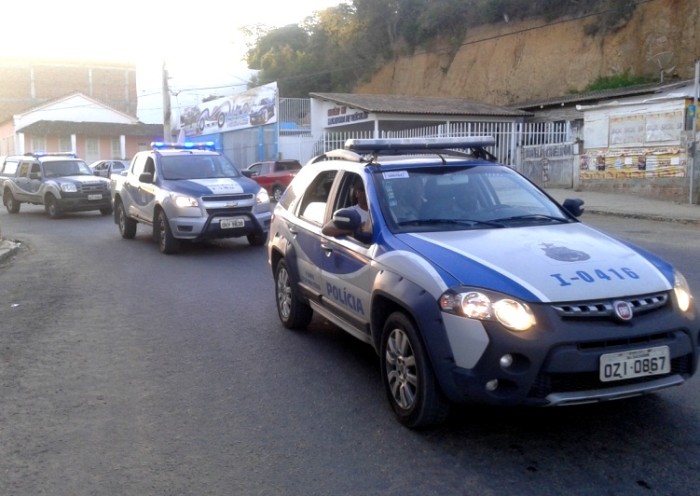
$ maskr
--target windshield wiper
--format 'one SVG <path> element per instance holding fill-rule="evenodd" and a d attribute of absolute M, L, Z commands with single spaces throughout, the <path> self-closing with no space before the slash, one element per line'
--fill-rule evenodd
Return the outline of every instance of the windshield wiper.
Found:
<path fill-rule="evenodd" d="M 398 226 L 404 226 L 413 225 L 418 226 L 425 225 L 448 224 L 467 226 L 471 227 L 478 226 L 485 226 L 501 228 L 505 227 L 504 225 L 497 222 L 476 220 L 472 219 L 448 219 L 433 218 L 429 219 L 417 219 L 398 222 Z"/>
<path fill-rule="evenodd" d="M 558 217 L 542 214 L 527 214 L 525 215 L 521 215 L 495 219 L 496 222 L 511 221 L 527 220 L 538 221 L 555 221 L 561 223 L 567 223 L 571 221 L 566 218 Z"/>

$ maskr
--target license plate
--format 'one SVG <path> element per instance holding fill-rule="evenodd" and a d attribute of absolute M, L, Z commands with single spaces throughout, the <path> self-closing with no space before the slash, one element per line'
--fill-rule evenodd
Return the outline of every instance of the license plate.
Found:
<path fill-rule="evenodd" d="M 226 229 L 241 228 L 245 226 L 245 219 L 239 218 L 228 218 L 220 220 L 220 229 Z"/>
<path fill-rule="evenodd" d="M 88 200 L 101 200 L 103 197 L 103 195 L 101 194 L 89 194 L 87 197 Z"/>
<path fill-rule="evenodd" d="M 600 362 L 599 377 L 602 382 L 609 382 L 646 376 L 650 376 L 664 374 L 670 372 L 670 367 L 669 346 L 656 347 L 615 353 L 605 354 L 600 357 Z"/>

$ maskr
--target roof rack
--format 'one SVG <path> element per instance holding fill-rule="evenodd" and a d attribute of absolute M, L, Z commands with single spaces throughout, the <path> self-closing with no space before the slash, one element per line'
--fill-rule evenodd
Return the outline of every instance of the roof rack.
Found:
<path fill-rule="evenodd" d="M 495 139 L 490 136 L 484 136 L 480 137 L 444 138 L 410 138 L 388 139 L 348 139 L 345 144 L 345 149 L 357 152 L 375 153 L 399 151 L 406 152 L 424 152 L 427 150 L 468 149 L 483 148 L 495 145 Z"/>

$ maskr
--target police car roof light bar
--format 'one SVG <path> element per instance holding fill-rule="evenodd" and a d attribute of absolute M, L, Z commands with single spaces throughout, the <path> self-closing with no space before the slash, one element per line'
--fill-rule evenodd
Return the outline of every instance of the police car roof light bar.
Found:
<path fill-rule="evenodd" d="M 28 152 L 23 155 L 25 156 L 29 156 L 37 158 L 40 157 L 53 157 L 51 156 L 60 157 L 64 157 L 77 158 L 77 154 L 73 152 L 48 152 L 38 151 L 36 152 Z"/>
<path fill-rule="evenodd" d="M 348 139 L 345 144 L 345 149 L 360 153 L 405 152 L 425 152 L 437 150 L 462 149 L 481 149 L 495 145 L 495 139 L 490 136 L 481 136 L 477 137 L 441 138 L 410 138 L 388 139 Z"/>
<path fill-rule="evenodd" d="M 185 150 L 208 150 L 215 151 L 215 142 L 190 142 L 180 143 L 158 142 L 151 142 L 151 148 L 159 150 L 169 149 L 176 150 L 174 149 Z"/>

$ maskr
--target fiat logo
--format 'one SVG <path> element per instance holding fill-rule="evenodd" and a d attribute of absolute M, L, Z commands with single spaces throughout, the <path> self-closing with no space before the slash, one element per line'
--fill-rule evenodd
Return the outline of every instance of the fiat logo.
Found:
<path fill-rule="evenodd" d="M 633 308 L 632 304 L 627 301 L 613 301 L 613 307 L 614 313 L 617 318 L 623 321 L 628 321 L 632 319 L 633 315 Z"/>

